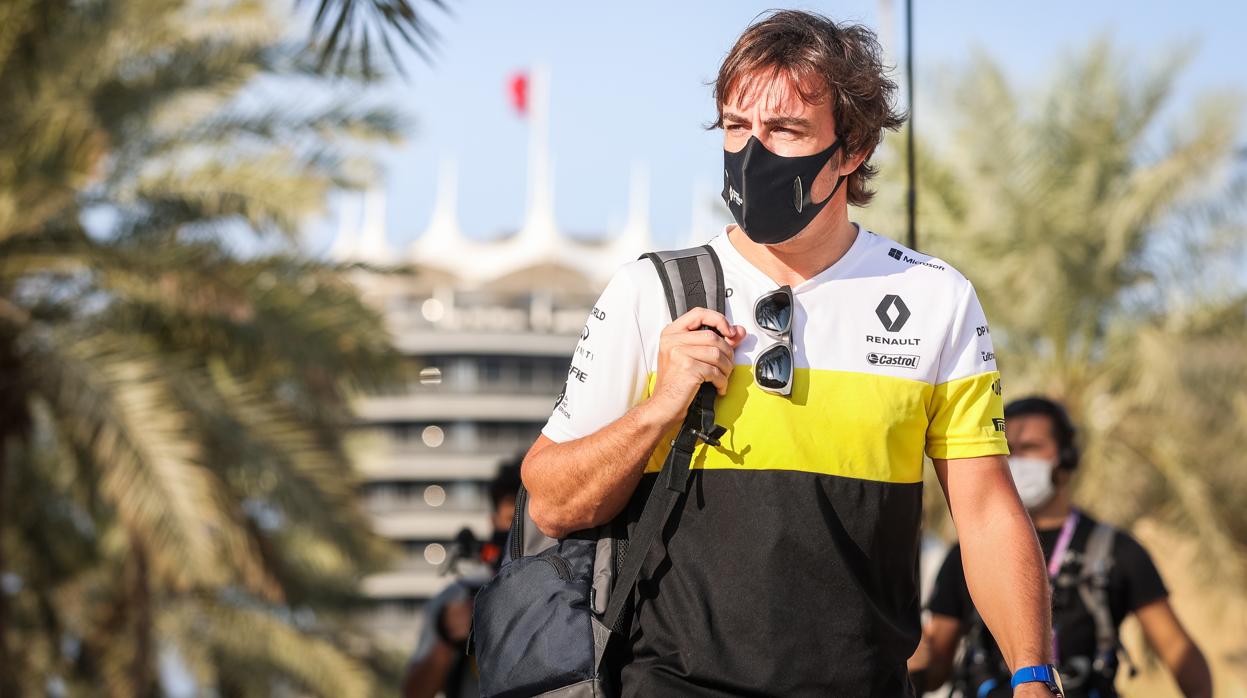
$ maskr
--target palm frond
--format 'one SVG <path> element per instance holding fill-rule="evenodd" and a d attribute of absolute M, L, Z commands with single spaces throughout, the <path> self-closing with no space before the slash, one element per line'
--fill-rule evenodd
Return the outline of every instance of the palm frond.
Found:
<path fill-rule="evenodd" d="M 189 418 L 172 397 L 166 376 L 174 367 L 128 348 L 129 344 L 105 337 L 82 339 L 32 337 L 25 350 L 37 394 L 50 405 L 66 437 L 84 454 L 88 454 L 100 476 L 100 492 L 132 534 L 142 540 L 151 553 L 159 574 L 175 587 L 218 586 L 232 582 L 226 570 L 240 568 L 249 573 L 245 581 L 263 593 L 277 593 L 257 563 L 223 559 L 223 546 L 236 555 L 247 552 L 244 546 L 227 544 L 245 537 L 238 527 L 239 514 L 232 510 L 219 480 L 202 464 L 200 448 L 189 428 Z"/>
<path fill-rule="evenodd" d="M 179 646 L 201 644 L 212 648 L 219 658 L 215 663 L 215 670 L 224 682 L 241 670 L 272 688 L 272 682 L 284 679 L 291 681 L 309 693 L 330 698 L 365 698 L 371 694 L 373 687 L 369 671 L 333 645 L 293 625 L 288 618 L 282 618 L 257 606 L 222 601 L 201 597 L 192 601 L 183 601 L 171 607 L 165 626 L 169 631 L 168 635 Z"/>
<path fill-rule="evenodd" d="M 23 34 L 35 19 L 33 10 L 36 0 L 16 0 L 0 5 L 0 75 L 3 75 L 10 59 Z"/>
<path fill-rule="evenodd" d="M 360 61 L 365 75 L 373 75 L 371 49 L 374 35 L 378 37 L 392 65 L 401 72 L 401 60 L 389 38 L 388 32 L 396 33 L 404 44 L 426 61 L 431 61 L 438 37 L 416 0 L 318 0 L 317 8 L 312 20 L 312 43 L 319 46 L 319 69 L 343 71 L 354 56 Z M 424 0 L 444 12 L 449 10 L 444 0 Z"/>

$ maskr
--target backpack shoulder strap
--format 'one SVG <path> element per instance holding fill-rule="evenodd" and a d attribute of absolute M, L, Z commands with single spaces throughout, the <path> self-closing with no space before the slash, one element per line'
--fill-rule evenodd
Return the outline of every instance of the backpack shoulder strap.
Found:
<path fill-rule="evenodd" d="M 646 253 L 641 258 L 648 259 L 654 264 L 665 292 L 671 319 L 675 320 L 693 307 L 704 307 L 724 314 L 726 309 L 726 290 L 723 280 L 723 273 L 720 259 L 709 244 L 687 249 Z"/>
<path fill-rule="evenodd" d="M 678 250 L 649 252 L 638 259 L 648 259 L 653 263 L 663 287 L 670 316 L 673 321 L 694 307 L 703 307 L 726 315 L 726 289 L 721 262 L 710 244 Z M 712 384 L 705 383 L 695 397 L 686 420 L 694 420 L 694 436 L 716 446 L 718 437 L 723 431 L 714 424 L 714 401 L 718 394 Z M 674 477 L 679 481 L 687 480 L 686 466 L 677 463 Z"/>
<path fill-rule="evenodd" d="M 1117 529 L 1103 522 L 1097 522 L 1089 537 L 1083 560 L 1084 574 L 1106 576 L 1113 563 L 1112 548 Z"/>
<path fill-rule="evenodd" d="M 602 619 L 603 632 L 613 634 L 622 630 L 624 613 L 640 575 L 641 568 L 650 549 L 660 536 L 682 496 L 688 489 L 691 461 L 699 441 L 718 446 L 718 438 L 726 430 L 714 424 L 714 401 L 718 393 L 712 383 L 704 383 L 694 397 L 636 524 Z M 726 309 L 726 292 L 720 260 L 709 245 L 681 250 L 643 254 L 654 264 L 664 288 L 670 314 L 673 320 L 695 307 L 704 307 L 723 313 Z M 599 667 L 604 656 L 606 641 L 595 643 L 596 661 Z"/>
<path fill-rule="evenodd" d="M 1083 602 L 1094 621 L 1096 637 L 1097 659 L 1115 656 L 1118 644 L 1117 628 L 1113 622 L 1108 596 L 1108 576 L 1113 563 L 1112 550 L 1117 530 L 1106 523 L 1098 522 L 1089 537 L 1084 553 L 1079 585 L 1079 593 Z"/>

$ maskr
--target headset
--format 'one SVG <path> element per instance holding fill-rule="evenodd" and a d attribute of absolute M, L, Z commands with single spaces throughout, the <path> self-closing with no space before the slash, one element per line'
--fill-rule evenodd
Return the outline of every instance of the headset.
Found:
<path fill-rule="evenodd" d="M 1030 396 L 1010 402 L 1004 409 L 1006 419 L 1014 417 L 1039 414 L 1049 417 L 1052 423 L 1054 436 L 1058 444 L 1058 467 L 1070 471 L 1076 469 L 1079 463 L 1080 455 L 1076 442 L 1077 430 L 1065 408 L 1059 403 L 1041 396 Z"/>

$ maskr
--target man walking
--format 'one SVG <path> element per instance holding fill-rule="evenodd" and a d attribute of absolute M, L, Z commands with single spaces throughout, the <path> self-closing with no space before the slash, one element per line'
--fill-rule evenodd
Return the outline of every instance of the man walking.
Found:
<path fill-rule="evenodd" d="M 480 692 L 478 673 L 474 658 L 466 653 L 472 621 L 474 598 L 478 590 L 496 572 L 501 560 L 511 522 L 515 514 L 517 494 L 520 487 L 520 457 L 512 457 L 502 463 L 490 485 L 492 537 L 481 544 L 470 546 L 471 558 L 458 561 L 470 563 L 461 568 L 453 565 L 447 569 L 458 576 L 426 604 L 423 610 L 424 617 L 416 650 L 405 669 L 401 690 L 403 698 L 479 698 Z M 470 542 L 472 538 L 470 529 L 464 529 Z"/>
<path fill-rule="evenodd" d="M 670 323 L 657 271 L 647 260 L 628 264 L 611 280 L 590 316 L 563 396 L 522 466 L 531 518 L 555 538 L 607 522 L 636 502 L 643 502 L 693 395 L 704 381 L 718 387 L 717 422 L 727 429 L 719 446 L 698 447 L 690 490 L 643 569 L 620 679 L 624 696 L 706 695 L 911 696 L 905 664 L 920 638 L 917 566 L 924 452 L 932 458 L 961 537 L 968 584 L 1011 669 L 1019 671 L 1018 696 L 1050 696 L 1048 594 L 1039 545 L 1007 471 L 1000 384 L 986 320 L 970 283 L 947 264 L 862 229 L 848 219 L 847 206 L 869 203 L 870 157 L 883 132 L 903 123 L 890 104 L 896 87 L 884 74 L 878 42 L 868 29 L 803 12 L 780 11 L 750 25 L 724 60 L 715 85 L 718 127 L 724 130 L 724 199 L 737 222 L 710 242 L 722 265 L 729 296 L 726 316 L 698 308 Z"/>
<path fill-rule="evenodd" d="M 1114 698 L 1121 648 L 1118 629 L 1128 613 L 1137 617 L 1149 644 L 1170 671 L 1183 694 L 1189 698 L 1206 698 L 1212 695 L 1212 677 L 1203 654 L 1185 630 L 1168 601 L 1168 592 L 1148 553 L 1133 537 L 1098 521 L 1072 504 L 1071 480 L 1079 461 L 1075 427 L 1063 406 L 1044 397 L 1029 397 L 1009 403 L 1004 411 L 1009 422 L 1010 467 L 1024 505 L 1028 508 L 1039 536 L 1053 587 L 1054 648 L 1068 698 Z M 928 606 L 931 616 L 923 631 L 924 650 L 909 662 L 926 689 L 935 690 L 950 677 L 960 695 L 984 698 L 1008 695 L 1006 671 L 992 636 L 983 626 L 966 586 L 959 546 L 953 546 L 942 565 Z M 963 637 L 968 641 L 959 666 L 954 666 L 957 647 Z"/>

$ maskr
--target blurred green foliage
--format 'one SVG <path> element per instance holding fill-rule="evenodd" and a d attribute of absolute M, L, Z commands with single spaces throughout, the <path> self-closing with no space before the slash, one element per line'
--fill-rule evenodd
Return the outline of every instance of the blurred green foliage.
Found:
<path fill-rule="evenodd" d="M 382 565 L 390 549 L 373 534 L 355 498 L 355 482 L 340 440 L 352 391 L 378 386 L 392 377 L 397 360 L 378 314 L 364 306 L 342 270 L 299 252 L 299 228 L 335 188 L 362 187 L 374 173 L 368 161 L 351 155 L 367 143 L 396 140 L 402 120 L 359 97 L 365 77 L 347 63 L 327 92 L 312 57 L 284 43 L 282 21 L 260 0 L 15 0 L 0 3 L 0 580 L 0 695 L 157 695 L 161 659 L 176 655 L 204 691 L 223 696 L 267 696 L 284 689 L 334 697 L 375 695 L 396 669 L 351 623 L 361 575 Z"/>
<path fill-rule="evenodd" d="M 1000 66 L 984 54 L 922 86 L 934 106 L 920 114 L 918 148 L 919 247 L 951 262 L 973 281 L 987 313 L 1007 400 L 1038 392 L 1065 401 L 1080 428 L 1085 453 L 1077 484 L 1079 502 L 1092 511 L 1124 526 L 1146 516 L 1188 532 L 1201 545 L 1209 581 L 1229 589 L 1247 590 L 1247 246 L 1247 150 L 1243 150 L 1241 95 L 1215 92 L 1182 102 L 1176 96 L 1186 52 L 1180 49 L 1140 62 L 1102 39 L 1063 61 L 1040 89 L 1024 89 L 1009 82 Z M 899 237 L 904 229 L 904 138 L 892 138 L 877 156 L 885 161 L 879 197 L 862 219 Z M 931 512 L 944 511 L 934 498 Z"/>

